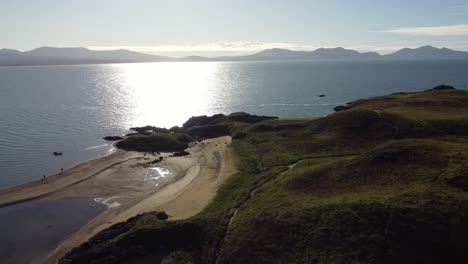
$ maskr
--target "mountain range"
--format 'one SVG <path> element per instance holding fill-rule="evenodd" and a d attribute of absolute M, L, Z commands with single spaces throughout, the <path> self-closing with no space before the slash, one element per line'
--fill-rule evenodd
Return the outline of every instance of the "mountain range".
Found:
<path fill-rule="evenodd" d="M 262 61 L 285 60 L 320 61 L 347 61 L 370 60 L 468 60 L 468 52 L 452 50 L 447 48 L 438 48 L 430 46 L 423 46 L 415 49 L 405 48 L 401 49 L 393 53 L 382 55 L 376 52 L 360 52 L 353 50 L 340 47 L 334 48 L 320 48 L 313 51 L 296 51 L 285 49 L 274 48 L 265 50 L 251 55 L 235 56 L 213 57 L 192 56 L 177 58 L 146 54 L 123 49 L 117 50 L 112 50 L 98 51 L 80 47 L 78 48 L 67 48 L 43 47 L 23 52 L 11 49 L 0 49 L 0 66 L 31 65 L 50 65 L 83 64 L 120 63 L 145 62 L 180 61 Z"/>

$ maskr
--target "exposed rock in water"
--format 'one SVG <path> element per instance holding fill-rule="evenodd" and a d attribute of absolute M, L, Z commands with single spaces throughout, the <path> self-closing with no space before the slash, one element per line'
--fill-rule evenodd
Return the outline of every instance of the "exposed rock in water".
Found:
<path fill-rule="evenodd" d="M 185 156 L 190 155 L 190 153 L 186 151 L 179 151 L 181 152 L 176 152 L 171 156 L 176 157 Z"/>
<path fill-rule="evenodd" d="M 107 136 L 102 139 L 109 141 L 114 141 L 123 140 L 124 138 L 120 136 Z"/>

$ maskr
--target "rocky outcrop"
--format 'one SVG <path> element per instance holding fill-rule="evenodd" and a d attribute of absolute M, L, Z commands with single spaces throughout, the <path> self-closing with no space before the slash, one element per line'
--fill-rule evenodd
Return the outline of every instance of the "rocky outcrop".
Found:
<path fill-rule="evenodd" d="M 109 141 L 114 141 L 123 140 L 124 138 L 120 136 L 107 136 L 102 139 Z"/>
<path fill-rule="evenodd" d="M 186 151 L 179 151 L 181 152 L 176 152 L 171 156 L 176 157 L 185 156 L 190 155 L 190 153 Z"/>

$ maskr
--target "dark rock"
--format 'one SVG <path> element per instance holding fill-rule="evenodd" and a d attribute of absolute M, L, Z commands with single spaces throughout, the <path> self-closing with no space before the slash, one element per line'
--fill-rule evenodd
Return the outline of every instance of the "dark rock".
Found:
<path fill-rule="evenodd" d="M 118 141 L 115 146 L 120 149 L 129 151 L 150 152 L 170 152 L 181 151 L 188 148 L 188 144 L 196 140 L 187 134 L 167 133 L 153 133 L 150 135 L 146 135 L 140 134 L 129 137 L 121 141 Z"/>
<path fill-rule="evenodd" d="M 161 220 L 167 220 L 169 216 L 168 214 L 167 216 L 167 213 L 163 211 L 159 212 L 157 212 L 156 215 L 157 218 Z"/>
<path fill-rule="evenodd" d="M 468 176 L 457 176 L 447 180 L 447 184 L 453 187 L 459 188 L 465 191 L 468 191 Z"/>
<path fill-rule="evenodd" d="M 278 117 L 270 116 L 261 116 L 253 115 L 243 112 L 236 112 L 238 113 L 233 113 L 228 116 L 228 119 L 231 120 L 241 122 L 248 123 L 252 124 L 268 120 L 278 119 Z"/>
<path fill-rule="evenodd" d="M 177 126 L 174 126 L 169 129 L 170 132 L 179 133 L 183 132 L 183 129 L 181 127 Z"/>
<path fill-rule="evenodd" d="M 444 85 L 439 85 L 431 89 L 432 90 L 452 90 L 456 89 L 455 87 L 448 85 L 442 84 Z"/>
<path fill-rule="evenodd" d="M 179 151 L 181 152 L 176 152 L 171 156 L 176 157 L 185 156 L 190 155 L 190 153 L 186 151 Z"/>
<path fill-rule="evenodd" d="M 196 116 L 192 117 L 183 124 L 182 129 L 188 129 L 194 127 L 206 126 L 211 125 L 218 125 L 223 122 L 230 121 L 234 121 L 253 124 L 253 123 L 257 123 L 266 120 L 277 119 L 277 117 L 263 116 L 252 115 L 244 112 L 236 112 L 226 116 L 222 114 L 218 114 L 211 116 Z"/>
<path fill-rule="evenodd" d="M 334 110 L 336 112 L 337 112 L 349 109 L 351 107 L 347 106 L 339 105 L 335 107 Z"/>
<path fill-rule="evenodd" d="M 406 92 L 394 92 L 396 93 L 391 93 L 391 95 L 405 95 L 409 93 Z"/>
<path fill-rule="evenodd" d="M 209 116 L 205 116 L 207 115 L 201 116 L 194 116 L 190 118 L 184 123 L 182 127 L 185 129 L 192 127 L 199 126 L 204 126 L 208 125 L 215 124 L 220 121 L 220 119 L 224 118 L 226 116 L 222 114 L 215 114 L 217 115 Z"/>
<path fill-rule="evenodd" d="M 147 163 L 151 164 L 155 164 L 160 162 L 162 160 L 158 159 L 156 159 L 150 162 Z"/>
<path fill-rule="evenodd" d="M 211 124 L 213 125 L 198 126 L 189 128 L 187 131 L 190 135 L 198 139 L 205 138 L 211 138 L 229 135 L 231 134 L 230 130 L 228 125 L 224 124 Z"/>
<path fill-rule="evenodd" d="M 115 141 L 122 140 L 125 138 L 118 136 L 107 136 L 102 139 L 109 141 Z"/>
<path fill-rule="evenodd" d="M 148 126 L 140 127 L 133 127 L 129 129 L 133 131 L 134 131 L 141 134 L 161 133 L 169 133 L 171 132 L 169 129 L 152 126 L 146 125 Z"/>

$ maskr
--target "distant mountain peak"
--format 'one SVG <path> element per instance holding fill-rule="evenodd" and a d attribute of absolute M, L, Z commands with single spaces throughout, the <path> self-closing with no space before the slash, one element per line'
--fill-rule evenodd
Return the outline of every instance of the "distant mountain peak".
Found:
<path fill-rule="evenodd" d="M 393 59 L 423 59 L 421 60 L 428 59 L 468 59 L 468 52 L 458 51 L 453 50 L 446 48 L 439 48 L 429 45 L 424 46 L 412 49 L 410 48 L 404 48 L 399 50 L 395 52 L 384 56 L 384 58 Z"/>
<path fill-rule="evenodd" d="M 275 60 L 293 60 L 316 61 L 337 61 L 344 60 L 348 61 L 371 60 L 425 60 L 429 59 L 436 60 L 457 60 L 464 59 L 468 60 L 468 52 L 451 50 L 445 47 L 440 48 L 428 45 L 415 48 L 403 48 L 393 53 L 385 55 L 381 55 L 376 52 L 361 52 L 351 49 L 347 49 L 343 47 L 325 48 L 321 48 L 311 51 L 304 51 L 292 50 L 281 48 L 275 48 L 267 49 L 251 55 L 215 57 L 190 56 L 182 58 L 175 58 L 145 54 L 126 49 L 110 50 L 93 50 L 83 47 L 42 47 L 23 52 L 11 49 L 0 49 L 0 65 L 38 65 L 61 64 L 113 63 L 146 62 L 171 61 L 251 61 L 258 60 L 262 61 Z"/>
<path fill-rule="evenodd" d="M 22 53 L 18 50 L 12 49 L 7 49 L 3 48 L 5 49 L 0 49 L 0 54 L 20 54 Z"/>
<path fill-rule="evenodd" d="M 435 47 L 430 45 L 423 45 L 425 46 L 421 46 L 420 49 L 439 49 Z"/>
<path fill-rule="evenodd" d="M 54 51 L 61 50 L 85 50 L 90 51 L 89 49 L 82 47 L 55 47 L 43 46 L 29 51 L 37 51 L 54 50 Z"/>

